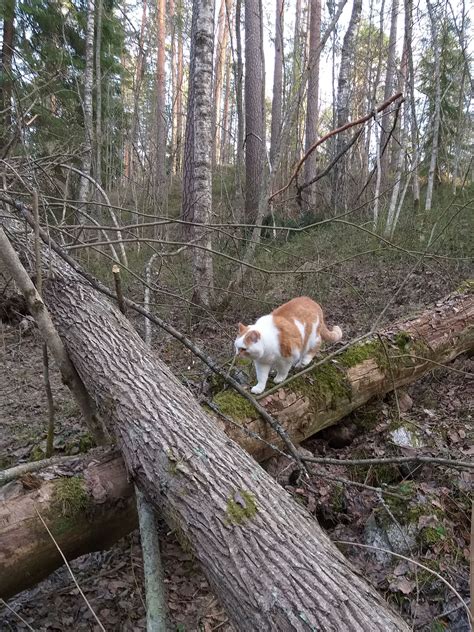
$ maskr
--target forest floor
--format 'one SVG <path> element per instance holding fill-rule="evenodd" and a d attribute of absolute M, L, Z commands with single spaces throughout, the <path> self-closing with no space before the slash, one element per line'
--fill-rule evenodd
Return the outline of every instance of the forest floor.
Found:
<path fill-rule="evenodd" d="M 288 479 L 279 481 L 312 512 L 334 541 L 349 541 L 398 552 L 441 575 L 453 587 L 449 589 L 437 576 L 394 555 L 355 546 L 339 545 L 345 554 L 418 631 L 469 631 L 465 611 L 452 589 L 468 600 L 469 569 L 470 479 L 463 471 L 425 465 L 411 470 L 398 467 L 314 468 L 310 489 L 293 487 Z M 223 315 L 208 315 L 193 321 L 179 303 L 167 303 L 166 292 L 173 287 L 171 277 L 162 276 L 163 299 L 154 308 L 222 364 L 230 360 L 236 322 L 251 320 L 293 296 L 305 293 L 315 297 L 325 308 L 328 324 L 340 324 L 347 338 L 366 332 L 384 309 L 382 322 L 405 318 L 455 290 L 470 274 L 467 264 L 457 260 L 426 259 L 413 271 L 412 258 L 390 258 L 383 252 L 339 263 L 336 274 L 319 275 L 311 272 L 344 257 L 343 247 L 336 252 L 330 242 L 319 248 L 307 234 L 302 239 L 289 241 L 278 255 L 270 250 L 260 258 L 259 265 L 283 268 L 304 248 L 305 260 L 296 262 L 297 271 L 284 278 L 254 272 L 246 281 L 243 294 Z M 393 395 L 369 403 L 338 425 L 308 440 L 303 447 L 316 455 L 341 458 L 374 457 L 388 454 L 410 454 L 409 437 L 420 451 L 461 460 L 472 459 L 473 384 L 465 374 L 474 370 L 474 360 L 464 355 L 445 368 L 439 368 L 399 393 L 402 415 L 399 419 Z M 47 422 L 47 407 L 42 378 L 41 342 L 35 330 L 23 334 L 17 325 L 0 324 L 0 468 L 43 456 Z M 107 551 L 83 556 L 70 564 L 79 583 L 106 629 L 128 632 L 145 630 L 143 575 L 138 534 L 134 532 Z M 169 608 L 177 631 L 229 631 L 233 629 L 193 558 L 181 548 L 163 524 L 162 543 Z M 80 632 L 99 629 L 64 567 L 37 586 L 16 596 L 8 604 L 36 631 L 71 630 Z M 76 454 L 91 445 L 75 405 L 55 370 L 51 372 L 57 420 L 55 446 L 57 454 Z M 189 387 L 196 388 L 208 372 L 177 342 L 156 331 L 153 345 L 159 355 Z M 375 486 L 385 485 L 397 496 L 380 498 L 375 492 L 335 481 L 327 477 L 338 477 Z M 0 609 L 0 630 L 28 630 L 9 609 Z M 138 298 L 137 286 L 130 280 L 124 289 Z M 278 472 L 278 462 L 268 464 L 270 472 Z M 134 320 L 139 331 L 143 323 Z"/>

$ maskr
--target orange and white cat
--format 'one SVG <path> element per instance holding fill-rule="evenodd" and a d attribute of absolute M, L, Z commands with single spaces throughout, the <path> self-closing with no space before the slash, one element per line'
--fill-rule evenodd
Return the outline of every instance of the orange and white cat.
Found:
<path fill-rule="evenodd" d="M 276 367 L 277 373 L 273 382 L 279 383 L 285 380 L 292 366 L 299 367 L 305 367 L 311 362 L 321 346 L 321 341 L 334 342 L 341 340 L 342 334 L 340 327 L 334 326 L 330 331 L 325 324 L 322 309 L 319 304 L 307 297 L 300 297 L 291 300 L 276 309 L 270 314 L 261 317 L 252 325 L 246 326 L 239 322 L 239 334 L 235 341 L 235 353 L 242 356 L 251 358 L 254 362 L 258 383 L 251 389 L 252 393 L 261 394 L 265 389 L 268 377 L 271 369 Z"/>

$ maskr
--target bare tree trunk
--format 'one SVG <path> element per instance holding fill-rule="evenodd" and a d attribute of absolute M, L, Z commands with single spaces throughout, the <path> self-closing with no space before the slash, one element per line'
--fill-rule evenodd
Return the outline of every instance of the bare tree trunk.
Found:
<path fill-rule="evenodd" d="M 187 111 L 185 131 L 185 136 L 183 174 L 182 207 L 182 211 L 181 216 L 184 221 L 189 223 L 182 226 L 182 230 L 186 238 L 190 239 L 193 233 L 191 224 L 194 220 L 193 193 L 194 177 L 193 179 L 194 158 L 195 138 L 194 140 L 195 128 L 194 117 L 195 83 L 192 79 L 195 75 L 195 39 L 193 35 L 196 31 L 197 27 L 197 5 L 193 5 L 192 16 L 190 51 L 188 88 L 187 101 Z"/>
<path fill-rule="evenodd" d="M 355 42 L 357 29 L 361 18 L 362 8 L 362 0 L 354 0 L 351 16 L 343 41 L 337 91 L 336 115 L 337 121 L 337 127 L 344 125 L 349 119 L 350 79 L 351 64 L 355 54 Z M 332 203 L 334 209 L 339 202 L 342 184 L 341 177 L 342 175 L 340 162 L 334 167 L 334 178 Z M 336 149 L 335 156 L 342 150 L 345 140 L 345 134 L 339 134 L 335 145 Z"/>
<path fill-rule="evenodd" d="M 387 63 L 384 91 L 384 102 L 393 94 L 395 85 L 396 63 L 397 33 L 397 26 L 399 14 L 399 0 L 392 0 L 390 30 Z M 387 182 L 388 170 L 390 162 L 390 153 L 387 147 L 384 153 L 381 153 L 388 140 L 391 123 L 391 115 L 388 113 L 382 113 L 380 117 L 381 131 L 380 137 L 381 173 L 382 182 Z"/>
<path fill-rule="evenodd" d="M 244 137 L 245 125 L 243 99 L 243 83 L 244 81 L 243 74 L 242 40 L 241 35 L 241 18 L 242 0 L 236 0 L 235 28 L 236 30 L 236 48 L 237 58 L 234 70 L 234 76 L 236 95 L 237 125 L 237 136 L 236 167 L 237 181 L 236 185 L 238 200 L 238 204 L 240 207 L 243 189 L 242 184 L 244 160 Z"/>
<path fill-rule="evenodd" d="M 409 627 L 402 620 L 352 567 L 321 529 L 308 511 L 293 500 L 255 461 L 224 434 L 203 412 L 190 394 L 143 342 L 125 317 L 104 298 L 78 279 L 78 275 L 45 249 L 45 264 L 51 270 L 43 294 L 76 367 L 90 393 L 100 408 L 109 414 L 108 421 L 123 454 L 130 476 L 170 524 L 175 526 L 180 538 L 200 561 L 210 584 L 226 609 L 231 621 L 242 631 L 282 631 L 314 628 L 340 632 L 370 629 L 375 632 L 408 631 Z M 208 5 L 208 21 L 212 22 L 212 7 Z"/>
<path fill-rule="evenodd" d="M 102 43 L 102 21 L 103 5 L 102 0 L 96 0 L 96 30 L 95 53 L 95 58 L 96 112 L 96 152 L 95 179 L 100 185 L 102 181 L 102 93 L 101 53 Z"/>
<path fill-rule="evenodd" d="M 126 180 L 125 186 L 129 186 L 129 182 L 134 179 L 135 175 L 136 149 L 138 139 L 139 119 L 139 105 L 144 69 L 144 55 L 145 33 L 147 18 L 147 0 L 142 0 L 142 7 L 140 31 L 138 45 L 138 52 L 134 77 L 133 92 L 133 111 L 129 137 L 125 143 L 124 162 L 124 173 Z M 137 214 L 137 221 L 139 216 Z"/>
<path fill-rule="evenodd" d="M 412 162 L 413 192 L 413 201 L 415 209 L 419 207 L 420 193 L 418 173 L 419 153 L 419 143 L 415 96 L 415 75 L 412 46 L 413 40 L 413 0 L 405 0 L 405 27 L 407 51 L 408 75 L 408 94 L 410 109 L 410 125 L 412 152 Z"/>
<path fill-rule="evenodd" d="M 167 133 L 166 102 L 166 72 L 165 68 L 166 36 L 166 24 L 165 20 L 166 10 L 166 0 L 157 0 L 156 26 L 157 30 L 157 49 L 156 72 L 156 94 L 155 153 L 154 194 L 156 206 L 167 209 L 167 179 L 166 175 Z"/>
<path fill-rule="evenodd" d="M 188 115 L 194 128 L 193 133 L 192 191 L 191 204 L 193 211 L 193 220 L 196 224 L 193 231 L 194 237 L 198 243 L 208 249 L 212 248 L 211 233 L 205 226 L 210 222 L 212 211 L 212 125 L 212 86 L 213 64 L 213 35 L 214 3 L 210 0 L 197 0 L 193 7 L 193 15 L 196 11 L 196 18 L 193 17 L 192 47 L 194 55 L 190 80 L 192 95 L 192 109 L 188 108 Z M 213 292 L 213 263 L 211 253 L 207 250 L 195 248 L 192 255 L 192 262 L 194 286 L 194 302 L 206 306 L 210 306 Z"/>
<path fill-rule="evenodd" d="M 223 106 L 221 135 L 220 152 L 220 160 L 221 164 L 226 164 L 228 161 L 228 157 L 229 153 L 228 148 L 229 139 L 231 138 L 230 128 L 232 123 L 232 111 L 229 117 L 231 77 L 230 51 L 227 47 L 225 58 L 225 89 Z"/>
<path fill-rule="evenodd" d="M 311 0 L 310 5 L 310 34 L 308 62 L 308 79 L 306 123 L 305 151 L 308 151 L 317 139 L 317 125 L 319 113 L 319 75 L 321 44 L 321 0 Z M 306 161 L 305 166 L 305 181 L 308 182 L 316 175 L 316 152 L 313 152 Z M 312 210 L 316 204 L 315 186 L 313 185 L 306 190 L 307 202 Z"/>
<path fill-rule="evenodd" d="M 2 152 L 8 141 L 11 133 L 12 114 L 11 116 L 13 79 L 12 78 L 12 63 L 14 47 L 14 35 L 15 31 L 14 27 L 16 0 L 5 0 L 3 10 L 3 28 L 2 47 L 0 65 L 0 147 L 2 147 Z"/>
<path fill-rule="evenodd" d="M 226 17 L 226 5 L 228 5 L 227 10 L 231 10 L 231 3 L 227 0 L 221 0 L 218 18 L 218 32 L 216 48 L 215 70 L 214 75 L 214 87 L 212 117 L 213 142 L 212 149 L 212 164 L 215 165 L 218 158 L 217 154 L 220 144 L 222 120 L 221 113 L 221 108 L 224 73 L 224 63 L 227 46 L 228 29 L 228 25 Z"/>
<path fill-rule="evenodd" d="M 177 92 L 176 101 L 176 145 L 175 172 L 180 173 L 182 166 L 182 159 L 183 123 L 183 28 L 182 24 L 183 18 L 182 12 L 183 10 L 181 0 L 178 0 L 178 18 L 179 22 L 178 37 L 178 50 L 176 76 L 176 88 Z"/>
<path fill-rule="evenodd" d="M 262 17 L 260 0 L 245 0 L 245 118 L 246 122 L 245 141 L 245 168 L 246 172 L 245 199 L 245 216 L 248 223 L 254 222 L 258 211 L 260 195 L 262 191 L 265 156 L 265 145 L 263 111 L 264 113 L 263 90 L 264 72 L 262 62 L 262 56 L 263 44 L 261 34 Z"/>
<path fill-rule="evenodd" d="M 442 96 L 440 71 L 441 57 L 441 46 L 440 35 L 438 29 L 437 18 L 434 7 L 429 0 L 427 0 L 427 4 L 430 20 L 432 43 L 434 54 L 434 67 L 435 95 L 434 112 L 432 122 L 432 140 L 431 155 L 428 175 L 425 205 L 425 211 L 431 210 L 435 175 L 438 156 L 440 127 L 441 119 L 441 100 Z"/>
<path fill-rule="evenodd" d="M 91 174 L 93 142 L 93 73 L 94 59 L 93 55 L 94 45 L 94 0 L 87 0 L 87 16 L 85 46 L 84 92 L 83 97 L 84 127 L 84 146 L 81 170 L 87 177 Z M 83 176 L 80 180 L 79 192 L 78 196 L 81 208 L 87 200 L 90 186 L 89 178 Z M 79 212 L 78 223 L 84 223 L 84 217 Z"/>
<path fill-rule="evenodd" d="M 282 90 L 283 68 L 283 48 L 284 44 L 283 39 L 284 5 L 284 0 L 276 0 L 275 23 L 275 49 L 274 64 L 273 87 L 273 95 L 271 117 L 270 163 L 273 171 L 276 167 L 275 162 L 275 158 L 279 151 L 280 140 L 282 120 L 282 102 L 283 94 Z"/>

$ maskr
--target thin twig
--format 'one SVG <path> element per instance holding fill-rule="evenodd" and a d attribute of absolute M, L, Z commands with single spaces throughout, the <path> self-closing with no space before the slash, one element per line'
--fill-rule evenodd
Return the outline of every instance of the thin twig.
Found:
<path fill-rule="evenodd" d="M 88 600 L 79 585 L 67 560 L 58 544 L 37 508 L 35 506 L 35 510 L 39 518 L 49 535 L 55 545 L 65 564 L 79 592 L 96 621 L 102 631 L 106 632 L 105 629 L 96 614 Z"/>
<path fill-rule="evenodd" d="M 414 560 L 403 555 L 384 548 L 348 541 L 335 540 L 334 543 L 337 544 L 349 545 L 374 550 L 384 552 L 413 564 L 434 575 L 448 587 L 459 600 L 466 611 L 469 620 L 472 626 L 474 619 L 470 612 L 469 607 L 457 590 L 443 577 L 439 573 L 415 560 Z"/>
<path fill-rule="evenodd" d="M 18 613 L 12 608 L 9 605 L 3 598 L 0 598 L 0 602 L 11 612 L 25 625 L 27 626 L 27 628 L 33 632 L 35 632 L 34 628 L 32 628 L 30 624 Z"/>
<path fill-rule="evenodd" d="M 304 461 L 321 464 L 330 465 L 352 466 L 386 464 L 415 463 L 419 463 L 436 464 L 454 468 L 459 468 L 474 469 L 474 462 L 460 461 L 437 457 L 419 456 L 403 457 L 389 457 L 362 459 L 338 459 L 318 457 L 301 457 Z"/>

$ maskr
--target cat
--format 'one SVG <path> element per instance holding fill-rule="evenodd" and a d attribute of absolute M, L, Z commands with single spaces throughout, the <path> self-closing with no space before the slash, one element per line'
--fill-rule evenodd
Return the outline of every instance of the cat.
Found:
<path fill-rule="evenodd" d="M 239 322 L 239 334 L 234 342 L 235 354 L 252 359 L 256 368 L 257 383 L 250 391 L 255 394 L 261 394 L 265 389 L 270 371 L 274 366 L 277 370 L 274 382 L 278 384 L 286 379 L 292 366 L 300 368 L 309 365 L 321 346 L 321 341 L 338 342 L 342 337 L 341 327 L 335 326 L 330 331 L 325 325 L 322 308 L 314 301 L 306 296 L 293 299 L 277 308 L 270 314 L 262 316 L 252 326 L 246 326 Z"/>

